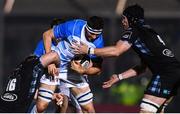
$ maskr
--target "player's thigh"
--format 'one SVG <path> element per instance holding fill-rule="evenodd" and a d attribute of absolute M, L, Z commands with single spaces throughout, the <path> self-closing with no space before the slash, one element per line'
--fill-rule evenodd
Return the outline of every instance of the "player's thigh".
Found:
<path fill-rule="evenodd" d="M 43 109 L 47 107 L 49 103 L 52 99 L 52 97 L 56 87 L 56 85 L 49 85 L 41 83 L 38 94 L 37 101 L 36 102 L 37 108 L 39 108 Z"/>
<path fill-rule="evenodd" d="M 88 85 L 87 87 L 80 88 L 74 87 L 71 89 L 72 92 L 75 96 L 78 102 L 82 108 L 83 112 L 91 112 L 91 113 L 95 112 L 94 106 L 93 103 L 93 94 L 92 94 L 90 89 Z"/>
<path fill-rule="evenodd" d="M 78 94 L 84 93 L 90 91 L 91 91 L 89 86 L 81 88 L 73 87 L 72 86 L 71 90 L 76 97 Z"/>
<path fill-rule="evenodd" d="M 155 113 L 159 110 L 160 106 L 164 104 L 167 99 L 162 97 L 159 97 L 151 95 L 145 94 L 140 105 L 140 112 L 143 113 Z"/>

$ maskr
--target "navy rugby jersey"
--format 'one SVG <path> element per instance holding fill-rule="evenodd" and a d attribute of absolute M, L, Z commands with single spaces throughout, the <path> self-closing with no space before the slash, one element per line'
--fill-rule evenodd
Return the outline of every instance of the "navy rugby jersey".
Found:
<path fill-rule="evenodd" d="M 123 41 L 128 41 L 129 44 L 131 44 L 133 49 L 137 52 L 140 57 L 148 66 L 153 73 L 158 74 L 165 74 L 163 73 L 169 74 L 167 73 L 171 74 L 172 72 L 172 71 L 176 70 L 177 67 L 180 68 L 180 64 L 175 57 L 173 53 L 170 48 L 168 48 L 166 44 L 159 35 L 159 34 L 154 31 L 151 27 L 147 25 L 144 25 L 139 28 L 130 28 L 127 30 L 123 32 L 121 39 Z"/>

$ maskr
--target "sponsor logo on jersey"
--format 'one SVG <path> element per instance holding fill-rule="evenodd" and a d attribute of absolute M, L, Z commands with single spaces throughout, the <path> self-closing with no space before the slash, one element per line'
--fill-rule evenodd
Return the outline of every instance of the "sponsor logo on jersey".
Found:
<path fill-rule="evenodd" d="M 7 101 L 11 102 L 17 100 L 17 98 L 18 98 L 16 94 L 10 93 L 5 93 L 5 94 L 1 96 L 1 99 L 5 100 L 3 101 Z"/>
<path fill-rule="evenodd" d="M 126 34 L 122 37 L 124 38 L 128 38 L 129 36 L 129 34 Z"/>
<path fill-rule="evenodd" d="M 122 37 L 125 39 L 130 39 L 130 38 L 132 34 L 132 32 L 131 31 L 127 31 L 125 32 L 124 32 Z"/>
<path fill-rule="evenodd" d="M 164 49 L 162 53 L 163 53 L 163 55 L 170 57 L 174 57 L 174 55 L 171 50 L 167 49 Z"/>

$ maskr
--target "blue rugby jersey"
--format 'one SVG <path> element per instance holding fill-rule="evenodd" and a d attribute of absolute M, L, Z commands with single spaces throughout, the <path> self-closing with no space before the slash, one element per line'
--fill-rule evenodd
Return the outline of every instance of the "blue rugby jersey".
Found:
<path fill-rule="evenodd" d="M 71 45 L 73 45 L 73 42 L 78 43 L 80 43 L 80 41 L 86 44 L 90 47 L 96 48 L 100 48 L 104 47 L 104 43 L 102 35 L 100 35 L 92 42 L 88 41 L 85 36 L 85 27 L 87 22 L 83 20 L 79 19 L 75 19 L 75 20 L 68 21 L 64 23 L 58 25 L 54 27 L 53 31 L 54 33 L 55 38 L 61 38 L 61 40 L 55 49 L 55 51 L 59 54 L 61 62 L 60 68 L 63 70 L 64 68 L 65 70 L 68 64 L 74 56 L 73 50 L 71 49 Z M 94 55 L 88 55 L 92 58 L 97 57 Z"/>
<path fill-rule="evenodd" d="M 35 55 L 38 57 L 41 57 L 44 53 L 45 55 L 44 43 L 43 45 L 43 40 L 40 40 L 37 45 L 33 53 Z M 53 49 L 55 45 L 52 43 L 51 46 Z"/>

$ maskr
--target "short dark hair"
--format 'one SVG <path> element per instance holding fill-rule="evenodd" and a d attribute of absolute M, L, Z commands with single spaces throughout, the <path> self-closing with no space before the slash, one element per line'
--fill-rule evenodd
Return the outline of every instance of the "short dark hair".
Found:
<path fill-rule="evenodd" d="M 104 22 L 102 18 L 97 16 L 94 16 L 90 17 L 87 21 L 87 25 L 93 29 L 98 29 L 96 30 L 103 29 L 104 25 Z"/>
<path fill-rule="evenodd" d="M 123 15 L 126 16 L 129 22 L 129 23 L 133 24 L 137 24 L 136 23 L 143 20 L 144 22 L 144 10 L 140 5 L 136 4 L 131 6 L 130 6 L 126 8 L 123 12 Z"/>

